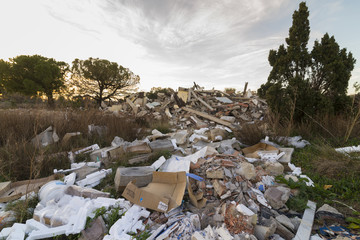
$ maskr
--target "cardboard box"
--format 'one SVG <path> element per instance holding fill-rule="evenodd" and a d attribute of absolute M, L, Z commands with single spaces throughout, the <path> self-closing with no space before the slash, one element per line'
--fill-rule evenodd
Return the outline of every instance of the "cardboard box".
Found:
<path fill-rule="evenodd" d="M 138 205 L 154 210 L 161 212 L 166 212 L 181 205 L 185 190 L 186 186 L 186 172 L 184 171 L 182 172 L 153 172 L 153 178 L 152 182 L 145 187 L 139 188 L 132 182 L 128 183 L 122 195 L 124 197 L 131 202 Z"/>
<path fill-rule="evenodd" d="M 258 154 L 258 152 L 266 152 L 279 153 L 279 149 L 275 147 L 265 143 L 259 143 L 252 146 L 242 149 L 242 153 L 243 152 L 245 157 L 254 158 L 260 158 L 260 156 Z"/>

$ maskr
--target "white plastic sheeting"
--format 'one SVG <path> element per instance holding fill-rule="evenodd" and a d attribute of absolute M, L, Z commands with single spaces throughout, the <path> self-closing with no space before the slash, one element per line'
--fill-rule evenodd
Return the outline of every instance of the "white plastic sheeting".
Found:
<path fill-rule="evenodd" d="M 190 164 L 190 162 L 196 163 L 197 162 L 199 158 L 205 157 L 205 156 L 213 153 L 212 148 L 210 147 L 205 147 L 191 155 L 184 157 L 173 155 L 161 166 L 160 171 L 167 172 L 175 172 L 184 171 L 189 172 Z"/>

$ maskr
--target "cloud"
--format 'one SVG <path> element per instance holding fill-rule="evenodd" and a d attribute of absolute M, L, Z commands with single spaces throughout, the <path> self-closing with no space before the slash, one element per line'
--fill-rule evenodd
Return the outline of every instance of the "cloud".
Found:
<path fill-rule="evenodd" d="M 146 59 L 173 65 L 173 73 L 161 68 L 162 76 L 180 81 L 192 78 L 196 80 L 216 86 L 219 80 L 224 80 L 223 84 L 231 84 L 235 81 L 243 82 L 248 81 L 266 81 L 261 68 L 267 65 L 267 58 L 268 50 L 279 44 L 280 39 L 275 35 L 269 35 L 270 29 L 274 27 L 269 24 L 285 16 L 279 8 L 282 4 L 288 5 L 290 1 L 253 1 L 249 2 L 239 1 L 160 1 L 113 1 L 109 0 L 101 6 L 106 15 L 105 21 L 109 27 L 117 31 L 119 35 L 137 43 L 146 49 Z M 262 34 L 256 29 L 265 25 L 269 28 Z M 250 73 L 248 68 L 260 70 L 260 75 L 254 72 Z M 177 71 L 175 66 L 180 66 L 181 70 Z M 186 68 L 187 72 L 181 72 Z"/>
<path fill-rule="evenodd" d="M 128 67 L 141 77 L 141 85 L 148 90 L 155 84 L 174 87 L 186 85 L 191 86 L 193 81 L 208 88 L 228 86 L 242 88 L 245 82 L 249 82 L 249 87 L 255 89 L 265 82 L 270 71 L 267 59 L 269 50 L 278 48 L 285 40 L 292 22 L 292 14 L 298 7 L 300 1 L 284 0 L 267 1 L 263 0 L 244 1 L 232 0 L 214 0 L 210 1 L 196 0 L 189 1 L 185 0 L 168 1 L 164 0 L 76 0 L 39 0 L 27 5 L 30 10 L 32 4 L 31 15 L 42 16 L 35 22 L 29 19 L 27 26 L 36 26 L 22 31 L 20 21 L 18 26 L 19 31 L 30 32 L 37 28 L 39 38 L 33 35 L 32 52 L 41 54 L 45 51 L 49 56 L 71 61 L 75 58 L 99 57 L 108 59 Z M 322 0 L 307 2 L 310 11 L 311 37 L 309 44 L 310 50 L 315 38 L 322 38 L 327 21 L 339 20 L 338 14 L 344 10 L 344 3 L 339 0 L 330 2 Z M 20 40 L 18 49 L 26 49 L 28 43 Z M 66 51 L 54 46 L 63 45 Z M 14 0 L 25 4 L 27 1 Z"/>

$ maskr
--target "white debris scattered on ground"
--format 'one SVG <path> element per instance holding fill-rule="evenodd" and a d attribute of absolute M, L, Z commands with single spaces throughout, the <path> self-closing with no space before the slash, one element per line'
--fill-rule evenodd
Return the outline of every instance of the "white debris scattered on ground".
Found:
<path fill-rule="evenodd" d="M 137 231 L 138 230 L 143 231 L 145 228 L 145 226 L 140 218 L 147 218 L 149 215 L 151 213 L 144 208 L 137 205 L 133 205 L 132 207 L 128 209 L 123 217 L 116 221 L 109 231 L 109 235 L 104 236 L 104 240 L 128 240 L 132 239 L 132 236 L 127 233 L 136 233 Z"/>
<path fill-rule="evenodd" d="M 276 137 L 277 141 L 282 142 L 286 145 L 290 145 L 295 147 L 296 148 L 303 148 L 307 145 L 311 145 L 310 144 L 307 140 L 303 140 L 301 136 L 295 136 L 293 137 Z"/>
<path fill-rule="evenodd" d="M 336 150 L 337 152 L 346 154 L 354 152 L 360 152 L 360 145 L 356 146 L 352 146 L 339 148 L 335 148 L 335 152 Z"/>

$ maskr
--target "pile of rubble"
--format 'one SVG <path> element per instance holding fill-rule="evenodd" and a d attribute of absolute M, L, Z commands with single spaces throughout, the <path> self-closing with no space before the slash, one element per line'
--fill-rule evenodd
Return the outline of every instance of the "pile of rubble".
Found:
<path fill-rule="evenodd" d="M 55 175 L 48 178 L 15 183 L 8 182 L 0 184 L 0 223 L 6 218 L 11 221 L 11 213 L 4 211 L 6 202 L 37 196 L 40 201 L 34 210 L 33 218 L 1 230 L 0 239 L 40 239 L 62 235 L 81 234 L 81 239 L 189 239 L 193 240 L 218 239 L 310 239 L 314 218 L 333 218 L 344 219 L 343 215 L 328 205 L 324 205 L 316 211 L 316 204 L 310 201 L 304 213 L 300 213 L 287 208 L 287 200 L 297 195 L 298 191 L 276 181 L 277 175 L 296 182 L 305 179 L 308 187 L 314 186 L 312 180 L 302 173 L 300 168 L 291 163 L 291 158 L 294 148 L 284 148 L 266 139 L 253 146 L 245 146 L 235 138 L 229 138 L 234 128 L 238 127 L 240 123 L 261 120 L 267 104 L 255 97 L 241 97 L 231 96 L 215 90 L 207 91 L 194 88 L 180 89 L 178 93 L 167 94 L 158 94 L 157 99 L 151 102 L 139 94 L 120 107 L 124 111 L 131 109 L 136 116 L 150 115 L 157 118 L 163 109 L 165 114 L 178 128 L 172 132 L 164 134 L 155 129 L 145 139 L 128 142 L 119 137 L 115 137 L 110 146 L 101 148 L 96 144 L 66 153 L 71 163 L 71 169 L 54 169 Z M 122 194 L 123 198 L 113 199 L 109 193 L 92 189 L 112 173 L 111 164 L 122 155 L 129 154 L 128 165 L 148 162 L 152 154 L 161 151 L 171 152 L 171 156 L 167 160 L 163 155 L 149 166 L 121 167 L 116 169 L 114 180 L 115 190 Z M 50 127 L 33 139 L 32 143 L 39 147 L 48 145 L 60 140 L 54 129 Z M 298 137 L 278 139 L 296 147 L 303 147 L 310 143 Z M 95 133 L 101 135 L 108 130 L 104 127 L 89 125 L 89 134 Z M 318 233 L 324 237 L 337 226 L 327 226 Z M 88 154 L 87 162 L 75 163 L 77 156 L 84 153 Z M 62 140 L 66 142 L 72 137 L 82 133 L 67 133 Z M 63 180 L 57 180 L 60 174 Z M 320 236 L 311 236 L 315 239 Z"/>
<path fill-rule="evenodd" d="M 116 113 L 123 112 L 133 114 L 137 117 L 145 117 L 157 119 L 167 119 L 171 124 L 183 129 L 193 126 L 197 128 L 209 127 L 207 121 L 214 122 L 232 128 L 237 127 L 242 123 L 252 123 L 259 120 L 262 120 L 267 109 L 267 105 L 265 101 L 252 94 L 251 91 L 244 91 L 244 94 L 230 94 L 217 90 L 204 90 L 194 83 L 194 87 L 190 88 L 179 88 L 177 92 L 169 90 L 165 93 L 161 92 L 155 93 L 151 99 L 147 97 L 144 92 L 134 94 L 126 98 L 126 102 L 122 104 L 116 105 L 109 107 L 103 106 L 108 110 Z M 199 117 L 204 118 L 205 120 L 198 119 Z"/>

